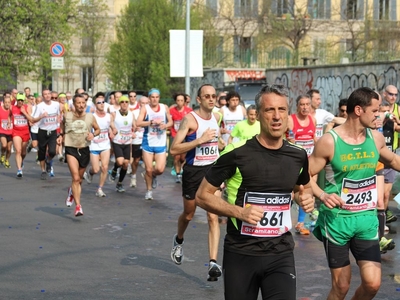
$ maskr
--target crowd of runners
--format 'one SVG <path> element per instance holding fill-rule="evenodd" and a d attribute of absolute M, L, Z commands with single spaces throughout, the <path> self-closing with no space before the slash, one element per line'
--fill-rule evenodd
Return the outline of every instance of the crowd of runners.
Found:
<path fill-rule="evenodd" d="M 37 178 L 43 180 L 56 176 L 57 172 L 53 165 L 54 159 L 67 162 L 71 175 L 71 182 L 65 202 L 68 207 L 75 205 L 75 216 L 83 216 L 81 200 L 82 181 L 97 184 L 96 197 L 106 197 L 103 188 L 107 181 L 113 183 L 118 194 L 125 192 L 124 179 L 128 176 L 129 188 L 137 187 L 137 176 L 143 179 L 146 187 L 145 200 L 153 200 L 153 192 L 157 187 L 157 177 L 165 171 L 168 154 L 172 155 L 173 167 L 171 174 L 182 187 L 183 210 L 178 219 L 176 233 L 173 237 L 171 258 L 176 265 L 183 262 L 184 234 L 199 205 L 208 211 L 209 235 L 208 239 L 210 260 L 207 280 L 216 281 L 224 273 L 225 293 L 226 299 L 256 299 L 260 288 L 264 296 L 275 295 L 272 299 L 295 299 L 294 243 L 290 230 L 292 226 L 290 212 L 292 203 L 297 202 L 298 220 L 294 227 L 296 233 L 309 236 L 311 231 L 324 244 L 333 282 L 328 299 L 344 299 L 349 288 L 351 275 L 349 259 L 349 249 L 354 254 L 361 272 L 362 282 L 355 295 L 356 299 L 372 299 L 380 287 L 380 255 L 395 248 L 394 240 L 385 238 L 387 224 L 398 219 L 388 208 L 393 183 L 400 164 L 396 151 L 399 145 L 400 109 L 396 102 L 399 90 L 390 84 L 381 94 L 365 87 L 355 90 L 348 99 L 340 99 L 337 116 L 321 108 L 321 94 L 315 88 L 296 98 L 296 112 L 289 114 L 288 91 L 284 86 L 274 85 L 264 87 L 255 98 L 255 104 L 244 108 L 238 92 L 217 92 L 212 85 L 206 84 L 198 89 L 195 109 L 190 108 L 190 96 L 180 92 L 173 96 L 174 104 L 169 106 L 160 102 L 160 91 L 154 88 L 140 98 L 134 90 L 124 95 L 118 91 L 112 94 L 107 103 L 103 92 L 90 97 L 82 88 L 72 92 L 56 92 L 45 89 L 40 96 L 31 94 L 30 87 L 19 93 L 16 89 L 3 95 L 0 110 L 1 163 L 6 168 L 12 168 L 11 153 L 14 152 L 16 179 L 23 178 L 24 158 L 29 151 L 36 152 L 41 171 Z M 216 262 L 220 237 L 219 216 L 227 216 L 227 233 L 224 244 L 223 268 Z M 307 213 L 314 222 L 306 225 Z M 142 163 L 144 171 L 137 174 Z"/>

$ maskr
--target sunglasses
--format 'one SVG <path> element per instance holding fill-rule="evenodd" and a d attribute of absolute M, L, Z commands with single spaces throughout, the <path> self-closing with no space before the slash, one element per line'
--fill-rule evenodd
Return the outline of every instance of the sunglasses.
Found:
<path fill-rule="evenodd" d="M 394 96 L 396 97 L 399 95 L 397 93 L 393 93 L 387 92 L 388 95 L 392 97 Z"/>
<path fill-rule="evenodd" d="M 208 99 L 206 100 L 213 98 L 211 99 L 216 99 L 217 95 L 216 97 L 216 94 L 211 94 L 213 95 L 209 94 L 206 94 L 202 96 L 206 99 Z"/>
<path fill-rule="evenodd" d="M 104 104 L 106 102 L 104 101 L 100 102 L 96 102 L 96 104 Z"/>
<path fill-rule="evenodd" d="M 55 97 L 51 97 L 51 100 L 57 100 L 59 98 Z"/>
<path fill-rule="evenodd" d="M 129 101 L 121 101 L 118 103 L 129 103 Z"/>

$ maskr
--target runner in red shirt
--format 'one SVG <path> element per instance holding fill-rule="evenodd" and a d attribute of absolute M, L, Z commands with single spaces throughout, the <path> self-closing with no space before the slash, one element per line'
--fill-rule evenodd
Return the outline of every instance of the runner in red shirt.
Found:
<path fill-rule="evenodd" d="M 28 121 L 34 123 L 40 120 L 48 114 L 45 113 L 36 118 L 31 117 L 31 107 L 24 103 L 25 99 L 25 95 L 22 93 L 18 93 L 16 98 L 17 102 L 17 105 L 12 106 L 11 113 L 12 111 L 12 122 L 13 126 L 12 135 L 15 152 L 15 157 L 17 168 L 17 178 L 22 178 L 23 174 L 22 171 L 23 161 L 26 155 L 27 149 L 27 145 L 30 138 L 30 134 Z"/>
<path fill-rule="evenodd" d="M 6 96 L 3 101 L 3 106 L 0 107 L 0 130 L 1 152 L 1 156 L 0 161 L 4 166 L 6 168 L 10 168 L 9 159 L 11 154 L 12 140 L 12 133 L 11 110 L 11 100 L 10 96 Z"/>
<path fill-rule="evenodd" d="M 174 124 L 170 129 L 172 138 L 175 138 L 177 132 L 180 126 L 180 124 L 184 116 L 193 110 L 187 106 L 185 101 L 186 99 L 186 95 L 182 93 L 177 93 L 179 94 L 174 95 L 175 105 L 171 106 L 170 111 L 171 116 Z M 174 156 L 174 167 L 176 174 L 176 182 L 181 184 L 182 176 L 181 172 L 182 168 L 182 165 L 185 161 L 186 154 L 179 154 Z"/>

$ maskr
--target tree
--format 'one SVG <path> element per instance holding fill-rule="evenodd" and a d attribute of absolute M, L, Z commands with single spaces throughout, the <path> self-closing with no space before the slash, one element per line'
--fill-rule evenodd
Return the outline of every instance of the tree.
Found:
<path fill-rule="evenodd" d="M 174 29 L 184 29 L 184 18 L 177 11 L 178 6 L 169 0 L 138 0 L 134 1 L 130 1 L 117 23 L 116 30 L 116 41 L 110 44 L 110 49 L 106 56 L 106 71 L 112 81 L 114 89 L 140 89 L 147 90 L 152 87 L 156 87 L 160 89 L 161 93 L 169 95 L 174 91 L 182 88 L 182 80 L 169 77 L 169 30 Z"/>
<path fill-rule="evenodd" d="M 275 43 L 277 42 L 279 46 L 283 46 L 289 48 L 292 53 L 291 65 L 299 65 L 299 59 L 300 49 L 308 33 L 311 29 L 316 30 L 316 25 L 308 13 L 309 1 L 285 1 L 265 0 L 261 9 L 262 11 L 259 20 L 262 25 L 262 30 L 259 32 L 265 35 L 266 39 L 269 39 Z"/>
<path fill-rule="evenodd" d="M 15 77 L 11 74 L 27 74 L 33 72 L 43 81 L 46 86 L 47 83 L 43 74 L 51 73 L 50 66 L 50 57 L 49 48 L 52 42 L 68 40 L 72 33 L 71 28 L 68 22 L 73 15 L 75 7 L 75 1 L 71 0 L 55 0 L 51 1 L 41 0 L 9 0 L 0 2 L 0 77 L 6 78 L 10 81 L 15 81 Z"/>

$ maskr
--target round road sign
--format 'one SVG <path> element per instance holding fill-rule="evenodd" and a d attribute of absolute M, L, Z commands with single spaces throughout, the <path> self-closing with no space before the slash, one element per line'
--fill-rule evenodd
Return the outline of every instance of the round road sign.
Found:
<path fill-rule="evenodd" d="M 50 54 L 54 57 L 61 57 L 63 56 L 65 52 L 65 48 L 63 44 L 58 42 L 54 42 L 50 47 Z"/>

